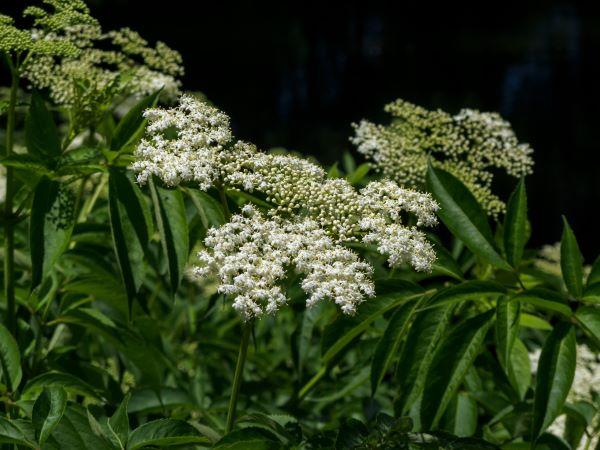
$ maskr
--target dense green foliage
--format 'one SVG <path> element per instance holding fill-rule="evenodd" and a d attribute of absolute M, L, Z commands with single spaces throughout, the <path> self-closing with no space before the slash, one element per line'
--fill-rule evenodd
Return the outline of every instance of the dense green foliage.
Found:
<path fill-rule="evenodd" d="M 413 272 L 408 266 L 390 269 L 385 258 L 368 245 L 350 243 L 374 268 L 376 296 L 361 303 L 355 315 L 342 315 L 334 304 L 320 303 L 307 309 L 299 278 L 292 273 L 286 293 L 292 301 L 275 314 L 244 322 L 214 283 L 184 276 L 208 230 L 224 224 L 248 202 L 267 211 L 275 206 L 268 199 L 231 188 L 200 190 L 193 185 L 165 186 L 157 178 L 140 187 L 129 168 L 146 124 L 142 111 L 160 102 L 160 91 L 136 99 L 125 114 L 118 107 L 123 99 L 102 91 L 84 130 L 73 136 L 73 121 L 81 105 L 59 105 L 44 91 L 30 90 L 19 78 L 19 66 L 28 49 L 14 48 L 0 39 L 13 84 L 0 110 L 6 122 L 2 152 L 5 192 L 2 217 L 4 289 L 0 309 L 0 442 L 8 448 L 81 449 L 203 448 L 252 449 L 298 448 L 373 449 L 566 449 L 587 448 L 600 431 L 600 386 L 584 386 L 591 393 L 585 398 L 573 396 L 579 353 L 582 344 L 597 358 L 600 343 L 600 261 L 586 269 L 573 231 L 565 219 L 559 260 L 541 263 L 537 251 L 525 247 L 532 230 L 527 218 L 526 182 L 521 178 L 507 202 L 504 220 L 489 218 L 468 188 L 455 175 L 429 165 L 425 186 L 439 204 L 440 225 L 428 236 L 438 257 L 430 272 Z M 357 165 L 347 153 L 342 164 L 331 167 L 328 178 L 344 178 L 359 188 L 372 178 L 367 164 Z M 563 436 L 548 429 L 561 415 L 567 415 Z M 538 364 L 531 368 L 530 353 L 541 350 Z M 12 27 L 0 15 L 0 26 Z"/>

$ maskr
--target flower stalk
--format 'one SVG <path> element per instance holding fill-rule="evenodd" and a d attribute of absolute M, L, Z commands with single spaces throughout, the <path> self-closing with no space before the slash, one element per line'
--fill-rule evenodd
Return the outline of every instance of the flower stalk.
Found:
<path fill-rule="evenodd" d="M 16 337 L 17 328 L 14 276 L 14 227 L 13 204 L 13 183 L 14 173 L 12 167 L 6 166 L 4 216 L 4 292 L 7 304 L 6 325 L 9 331 Z M 9 103 L 7 114 L 7 123 L 5 149 L 4 157 L 10 157 L 12 153 L 14 142 L 14 134 L 17 93 L 19 78 L 18 67 L 7 57 L 11 73 L 11 83 Z"/>
<path fill-rule="evenodd" d="M 252 327 L 252 321 L 246 321 L 242 323 L 242 334 L 236 366 L 233 382 L 231 395 L 228 410 L 226 428 L 226 433 L 231 432 L 235 423 L 237 403 L 238 402 L 239 392 L 243 377 L 243 373 Z"/>

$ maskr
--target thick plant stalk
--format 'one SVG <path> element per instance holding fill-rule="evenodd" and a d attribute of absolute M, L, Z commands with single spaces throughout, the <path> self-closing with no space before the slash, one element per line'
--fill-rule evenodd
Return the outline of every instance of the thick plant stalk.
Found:
<path fill-rule="evenodd" d="M 236 366 L 230 400 L 228 409 L 226 429 L 226 433 L 229 433 L 233 428 L 235 421 L 236 410 L 239 392 L 243 377 L 243 373 L 252 327 L 252 322 L 244 322 L 242 325 L 242 334 Z"/>
<path fill-rule="evenodd" d="M 12 167 L 6 167 L 6 181 L 4 211 L 4 292 L 7 304 L 6 325 L 9 331 L 16 336 L 17 324 L 14 279 L 14 228 L 13 205 L 13 171 Z M 7 113 L 7 123 L 6 136 L 5 157 L 9 157 L 12 153 L 14 141 L 15 115 L 17 90 L 19 77 L 16 69 L 11 64 L 11 85 L 9 105 Z"/>

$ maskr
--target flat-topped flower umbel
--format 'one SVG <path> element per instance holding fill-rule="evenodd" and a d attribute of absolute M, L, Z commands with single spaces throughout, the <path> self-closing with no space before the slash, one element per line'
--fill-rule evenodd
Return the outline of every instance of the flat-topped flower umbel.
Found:
<path fill-rule="evenodd" d="M 208 251 L 200 253 L 203 267 L 195 271 L 199 275 L 217 274 L 221 283 L 219 290 L 234 297 L 234 306 L 248 318 L 274 311 L 287 300 L 280 283 L 290 269 L 305 277 L 301 285 L 309 295 L 309 306 L 324 297 L 332 299 L 346 313 L 353 313 L 360 302 L 373 294 L 370 265 L 343 245 L 348 242 L 361 242 L 374 245 L 380 253 L 388 256 L 388 263 L 394 267 L 407 264 L 418 270 L 428 271 L 435 260 L 433 248 L 420 228 L 436 224 L 437 203 L 428 194 L 400 187 L 392 180 L 373 181 L 359 191 L 345 179 L 330 179 L 322 168 L 311 161 L 290 155 L 274 155 L 261 152 L 254 145 L 236 140 L 231 133 L 228 117 L 220 111 L 188 95 L 183 95 L 178 106 L 169 109 L 151 108 L 144 113 L 148 121 L 146 137 L 139 144 L 132 167 L 142 184 L 154 175 L 168 186 L 187 184 L 202 190 L 213 187 L 233 189 L 262 195 L 271 206 L 263 213 L 249 206 L 218 230 L 210 230 L 205 242 Z M 414 217 L 414 226 L 405 222 L 407 217 Z"/>
<path fill-rule="evenodd" d="M 509 123 L 497 114 L 468 109 L 464 109 L 454 116 L 440 110 L 430 111 L 402 100 L 397 100 L 385 106 L 385 111 L 391 114 L 392 120 L 389 125 L 378 125 L 366 120 L 354 125 L 355 133 L 349 140 L 357 146 L 357 150 L 371 160 L 383 175 L 406 187 L 419 188 L 424 186 L 428 159 L 436 167 L 440 167 L 456 176 L 470 189 L 487 213 L 494 216 L 504 211 L 505 205 L 491 190 L 494 168 L 505 170 L 508 175 L 519 177 L 531 173 L 533 164 L 531 156 L 533 151 L 528 144 L 519 143 Z"/>

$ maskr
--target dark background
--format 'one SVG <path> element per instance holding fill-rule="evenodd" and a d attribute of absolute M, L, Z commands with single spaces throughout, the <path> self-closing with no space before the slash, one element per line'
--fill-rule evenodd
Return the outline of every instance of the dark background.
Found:
<path fill-rule="evenodd" d="M 591 2 L 579 4 L 553 1 L 533 2 L 482 2 L 468 5 L 455 2 L 369 2 L 346 3 L 287 1 L 272 5 L 265 2 L 168 0 L 159 2 L 115 0 L 89 0 L 90 7 L 106 29 L 129 26 L 151 41 L 162 40 L 182 53 L 186 69 L 184 88 L 201 91 L 232 117 L 235 134 L 266 149 L 279 146 L 313 155 L 326 164 L 337 160 L 344 150 L 350 150 L 351 123 L 365 117 L 377 121 L 386 120 L 381 107 L 398 96 L 429 108 L 441 108 L 455 114 L 462 107 L 498 111 L 512 123 L 519 139 L 530 143 L 535 151 L 535 172 L 528 180 L 530 215 L 534 229 L 532 244 L 539 245 L 560 240 L 562 213 L 568 217 L 589 263 L 600 252 L 600 237 L 596 220 L 600 188 L 598 124 L 600 119 L 600 15 Z M 515 181 L 499 179 L 498 189 L 505 199 Z"/>

